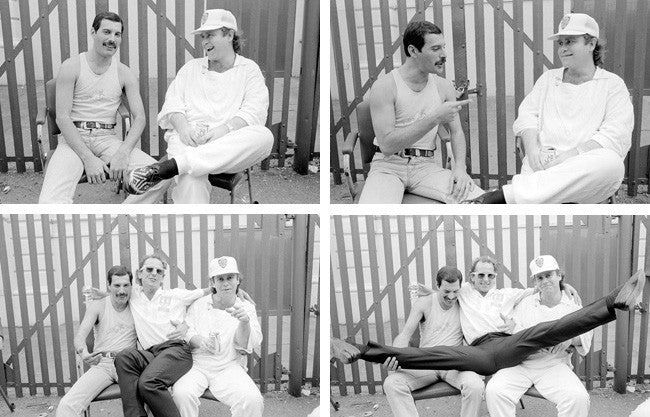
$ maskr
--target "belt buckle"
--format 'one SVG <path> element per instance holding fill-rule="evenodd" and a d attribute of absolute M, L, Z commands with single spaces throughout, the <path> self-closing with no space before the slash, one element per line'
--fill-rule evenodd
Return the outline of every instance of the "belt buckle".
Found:
<path fill-rule="evenodd" d="M 115 357 L 115 356 L 114 352 L 105 352 L 104 355 L 104 357 L 110 359 L 114 359 Z"/>

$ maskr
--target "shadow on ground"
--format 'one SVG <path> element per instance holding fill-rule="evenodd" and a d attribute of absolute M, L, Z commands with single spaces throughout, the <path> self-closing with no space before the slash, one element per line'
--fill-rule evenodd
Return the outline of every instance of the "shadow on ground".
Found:
<path fill-rule="evenodd" d="M 310 171 L 307 175 L 297 174 L 293 169 L 289 159 L 285 167 L 271 166 L 268 171 L 263 171 L 257 166 L 252 170 L 253 199 L 262 204 L 319 204 L 319 174 Z M 26 204 L 37 203 L 43 180 L 43 173 L 28 172 L 19 174 L 14 171 L 6 174 L 0 174 L 0 203 Z M 75 196 L 75 203 L 94 204 L 100 204 L 121 203 L 124 198 L 124 193 L 116 194 L 113 190 L 113 183 L 109 183 L 102 185 L 78 184 Z M 230 196 L 227 191 L 220 189 L 213 189 L 210 202 L 214 204 L 229 204 Z M 248 203 L 248 194 L 246 182 L 242 180 L 236 190 L 236 203 Z M 317 168 L 316 164 L 309 167 Z"/>

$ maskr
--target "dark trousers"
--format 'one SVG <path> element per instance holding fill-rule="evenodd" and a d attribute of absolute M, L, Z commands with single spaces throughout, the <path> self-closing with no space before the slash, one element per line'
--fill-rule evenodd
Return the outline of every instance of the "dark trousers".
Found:
<path fill-rule="evenodd" d="M 144 402 L 148 405 L 155 417 L 181 417 L 168 388 L 192 368 L 191 348 L 185 341 L 173 340 L 153 346 L 146 350 L 131 349 L 119 353 L 114 361 L 121 393 L 124 417 L 148 417 L 144 407 Z"/>
<path fill-rule="evenodd" d="M 585 333 L 611 321 L 615 320 L 614 300 L 622 285 L 608 295 L 584 307 L 557 320 L 541 323 L 511 335 L 500 332 L 489 333 L 477 339 L 469 346 L 439 346 L 424 348 L 399 348 L 381 345 L 372 341 L 365 345 L 356 345 L 361 351 L 359 358 L 370 362 L 383 363 L 388 357 L 395 357 L 403 369 L 425 369 L 471 371 L 484 375 L 490 375 L 501 369 L 518 365 L 530 355 L 543 348 L 550 347 Z"/>

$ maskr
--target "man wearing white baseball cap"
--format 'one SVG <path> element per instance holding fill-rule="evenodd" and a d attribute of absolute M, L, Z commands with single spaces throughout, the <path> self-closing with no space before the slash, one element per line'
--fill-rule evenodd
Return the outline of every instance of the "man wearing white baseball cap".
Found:
<path fill-rule="evenodd" d="M 589 412 L 589 395 L 582 383 L 572 369 L 571 357 L 573 349 L 583 356 L 589 351 L 593 335 L 591 331 L 532 354 L 517 366 L 502 369 L 495 373 L 486 386 L 486 403 L 491 417 L 513 417 L 516 413 L 516 404 L 527 389 L 534 385 L 543 396 L 556 404 L 559 417 L 586 417 Z M 564 276 L 555 258 L 550 255 L 541 255 L 532 260 L 530 264 L 531 276 L 538 292 L 523 299 L 513 311 L 512 317 L 515 323 L 514 332 L 521 331 L 542 322 L 558 319 L 580 309 L 581 306 L 563 292 Z"/>
<path fill-rule="evenodd" d="M 175 203 L 209 203 L 212 188 L 208 180 L 208 174 L 225 173 L 237 173 L 258 163 L 270 155 L 274 139 L 272 133 L 265 126 L 269 102 L 269 94 L 260 68 L 254 61 L 239 55 L 241 46 L 236 19 L 232 13 L 223 9 L 206 10 L 201 20 L 201 26 L 191 33 L 200 36 L 206 57 L 191 60 L 182 67 L 167 91 L 164 103 L 158 117 L 159 126 L 166 130 L 165 137 L 169 159 L 130 172 L 126 189 L 132 193 L 140 195 L 163 179 L 176 178 L 176 186 L 171 193 Z"/>
<path fill-rule="evenodd" d="M 211 260 L 209 267 L 210 283 L 214 293 L 197 300 L 188 310 L 186 321 L 189 326 L 186 338 L 192 348 L 193 365 L 190 371 L 178 380 L 173 386 L 173 397 L 182 417 L 197 417 L 199 413 L 199 397 L 208 388 L 218 400 L 229 406 L 233 417 L 261 417 L 263 410 L 263 399 L 259 390 L 247 372 L 245 356 L 261 345 L 262 333 L 254 305 L 248 301 L 243 301 L 237 297 L 241 280 L 236 260 L 228 255 Z"/>
<path fill-rule="evenodd" d="M 524 99 L 519 107 L 518 116 L 513 125 L 514 135 L 520 137 L 525 157 L 522 162 L 521 173 L 513 176 L 512 182 L 494 191 L 489 191 L 470 203 L 599 203 L 613 195 L 620 187 L 624 174 L 624 160 L 629 150 L 634 122 L 633 109 L 625 83 L 619 76 L 602 68 L 603 54 L 598 23 L 591 17 L 580 13 L 569 13 L 560 21 L 557 32 L 548 38 L 557 41 L 557 52 L 563 67 L 549 70 L 539 77 L 532 90 Z"/>

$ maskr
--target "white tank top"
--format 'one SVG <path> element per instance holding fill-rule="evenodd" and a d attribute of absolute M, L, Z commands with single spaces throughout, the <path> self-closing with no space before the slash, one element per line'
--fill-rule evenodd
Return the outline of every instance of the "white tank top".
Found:
<path fill-rule="evenodd" d="M 395 111 L 395 127 L 404 127 L 433 113 L 443 102 L 440 96 L 437 88 L 434 74 L 430 74 L 426 85 L 421 91 L 417 92 L 413 91 L 406 83 L 397 69 L 392 71 L 396 86 Z M 434 150 L 436 147 L 435 139 L 437 134 L 438 126 L 436 126 L 411 146 L 411 148 Z"/>
<path fill-rule="evenodd" d="M 79 76 L 74 87 L 71 117 L 72 121 L 94 121 L 104 123 L 115 123 L 116 119 L 116 113 L 120 103 L 122 91 L 118 75 L 118 68 L 119 62 L 114 59 L 107 70 L 103 74 L 98 75 L 92 71 L 87 61 L 87 52 L 79 54 L 80 68 Z"/>
<path fill-rule="evenodd" d="M 463 338 L 460 322 L 460 308 L 457 302 L 449 310 L 444 310 L 440 305 L 437 294 L 434 293 L 430 313 L 425 322 L 420 324 L 420 347 L 445 346 L 457 346 L 462 344 Z"/>
<path fill-rule="evenodd" d="M 109 296 L 102 301 L 105 303 L 103 314 L 99 321 L 94 327 L 94 332 L 95 342 L 93 352 L 117 352 L 126 349 L 135 347 L 137 337 L 133 318 L 129 305 L 121 312 L 116 311 L 113 306 Z"/>

